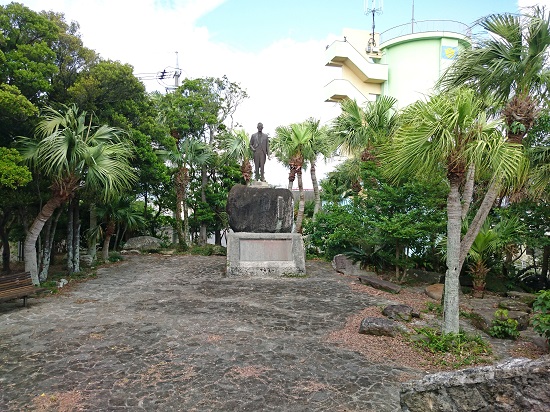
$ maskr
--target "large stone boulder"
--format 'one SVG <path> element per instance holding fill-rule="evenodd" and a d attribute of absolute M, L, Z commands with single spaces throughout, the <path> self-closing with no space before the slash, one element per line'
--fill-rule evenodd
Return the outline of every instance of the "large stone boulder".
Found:
<path fill-rule="evenodd" d="M 241 185 L 235 185 L 229 192 L 227 204 L 227 211 L 229 218 L 229 225 L 234 232 L 269 233 L 290 233 L 292 230 L 294 209 L 293 208 L 293 199 L 291 191 L 287 189 L 277 188 L 253 187 Z"/>
<path fill-rule="evenodd" d="M 550 380 L 550 357 L 546 356 L 536 360 L 524 359 L 509 359 L 499 364 L 450 372 L 443 372 L 425 376 L 422 380 L 403 383 L 400 390 L 401 411 L 406 412 L 423 412 L 444 411 L 448 412 L 471 411 L 518 411 L 545 412 L 549 410 L 550 400 L 550 392 L 547 387 Z"/>
<path fill-rule="evenodd" d="M 401 304 L 395 305 L 389 305 L 384 308 L 382 312 L 383 315 L 391 319 L 399 321 L 403 320 L 404 321 L 410 321 L 413 317 L 420 318 L 420 313 L 411 307 L 407 305 Z"/>
<path fill-rule="evenodd" d="M 362 334 L 378 336 L 388 336 L 393 337 L 401 333 L 407 332 L 407 330 L 404 326 L 399 323 L 389 319 L 373 317 L 365 317 L 361 322 L 359 329 L 359 333 Z"/>
<path fill-rule="evenodd" d="M 160 249 L 162 241 L 157 238 L 149 236 L 140 236 L 134 237 L 129 239 L 125 244 L 123 248 L 125 250 L 135 250 L 144 251 L 149 250 Z"/>
<path fill-rule="evenodd" d="M 361 271 L 359 262 L 354 263 L 352 259 L 347 256 L 343 254 L 338 254 L 333 257 L 332 264 L 333 269 L 338 272 L 347 275 L 355 275 Z"/>

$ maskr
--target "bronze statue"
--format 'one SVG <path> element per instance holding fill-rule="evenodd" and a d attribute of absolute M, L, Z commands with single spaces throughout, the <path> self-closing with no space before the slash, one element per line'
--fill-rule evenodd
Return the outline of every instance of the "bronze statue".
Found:
<path fill-rule="evenodd" d="M 268 135 L 262 132 L 263 128 L 263 124 L 260 122 L 257 126 L 258 132 L 251 135 L 250 146 L 254 154 L 255 174 L 255 179 L 265 182 L 264 168 L 266 157 L 270 155 L 269 148 L 269 139 Z"/>

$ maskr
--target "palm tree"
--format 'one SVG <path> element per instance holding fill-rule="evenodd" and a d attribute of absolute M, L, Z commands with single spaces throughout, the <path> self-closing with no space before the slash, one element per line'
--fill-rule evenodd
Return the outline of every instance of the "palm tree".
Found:
<path fill-rule="evenodd" d="M 355 100 L 345 99 L 341 104 L 342 113 L 333 121 L 332 129 L 341 150 L 346 156 L 358 156 L 363 160 L 373 160 L 374 156 L 372 152 L 374 148 L 384 142 L 397 126 L 398 116 L 394 109 L 397 100 L 390 96 L 381 96 L 375 101 L 371 102 L 367 102 L 364 108 L 360 107 Z"/>
<path fill-rule="evenodd" d="M 133 151 L 131 147 L 122 137 L 124 131 L 104 125 L 97 127 L 92 125 L 92 119 L 87 120 L 86 112 L 80 111 L 76 105 L 64 106 L 58 111 L 50 107 L 44 108 L 43 117 L 36 128 L 36 138 L 21 138 L 21 151 L 26 160 L 52 182 L 52 196 L 43 207 L 28 231 L 24 246 L 25 260 L 25 270 L 30 272 L 34 283 L 39 284 L 36 251 L 36 241 L 45 223 L 52 215 L 56 208 L 74 197 L 81 188 L 88 187 L 93 188 L 104 201 L 129 188 L 136 180 L 136 176 L 128 161 Z"/>
<path fill-rule="evenodd" d="M 500 108 L 505 121 L 508 141 L 519 144 L 532 126 L 539 112 L 539 106 L 543 98 L 547 95 L 550 76 L 548 49 L 550 45 L 550 16 L 544 7 L 535 6 L 523 15 L 511 14 L 493 14 L 483 18 L 477 23 L 489 34 L 471 49 L 462 51 L 455 62 L 438 82 L 445 90 L 467 84 L 483 95 L 489 95 L 494 100 L 496 108 Z"/>
<path fill-rule="evenodd" d="M 335 150 L 334 140 L 330 134 L 328 128 L 325 126 L 321 127 L 319 120 L 311 118 L 306 121 L 310 128 L 311 138 L 308 143 L 310 156 L 307 160 L 310 162 L 310 171 L 315 202 L 313 215 L 314 219 L 316 215 L 321 208 L 321 203 L 319 187 L 316 172 L 316 166 L 317 158 L 321 155 L 325 157 L 325 159 L 333 154 Z"/>
<path fill-rule="evenodd" d="M 250 147 L 250 138 L 246 131 L 241 129 L 227 133 L 224 135 L 221 141 L 221 146 L 225 153 L 225 155 L 234 160 L 241 163 L 241 167 L 240 169 L 245 183 L 248 184 L 252 176 L 252 167 L 249 160 L 253 158 L 253 153 Z"/>
<path fill-rule="evenodd" d="M 160 150 L 157 152 L 162 159 L 172 164 L 175 169 L 174 174 L 174 182 L 176 194 L 176 217 L 175 221 L 179 244 L 181 248 L 186 249 L 189 245 L 190 240 L 189 229 L 189 223 L 187 201 L 187 192 L 190 181 L 189 170 L 193 165 L 201 166 L 208 163 L 212 158 L 212 152 L 209 145 L 195 138 L 177 140 L 176 145 L 172 150 Z M 183 228 L 182 225 L 182 213 L 183 215 Z"/>
<path fill-rule="evenodd" d="M 464 184 L 469 166 L 473 165 L 478 173 L 487 173 L 493 176 L 503 176 L 511 179 L 516 173 L 523 160 L 523 155 L 518 145 L 507 144 L 502 137 L 499 128 L 501 122 L 497 121 L 489 122 L 483 109 L 483 103 L 471 89 L 460 88 L 447 93 L 436 95 L 427 101 L 418 101 L 407 108 L 403 114 L 401 125 L 391 141 L 384 148 L 383 157 L 385 170 L 389 177 L 396 179 L 413 174 L 421 176 L 434 176 L 441 167 L 445 168 L 449 189 L 447 201 L 447 271 L 445 279 L 444 314 L 443 333 L 459 333 L 459 304 L 458 300 L 461 248 L 461 228 L 462 212 L 460 191 Z"/>
<path fill-rule="evenodd" d="M 105 227 L 103 231 L 103 238 L 102 259 L 104 262 L 108 260 L 109 256 L 110 242 L 112 237 L 115 232 L 117 224 L 129 229 L 136 229 L 145 224 L 145 220 L 141 213 L 132 207 L 133 198 L 126 196 L 119 196 L 111 201 L 97 205 L 97 211 L 98 217 L 102 220 Z"/>
<path fill-rule="evenodd" d="M 439 86 L 447 90 L 467 84 L 483 96 L 489 96 L 493 102 L 492 112 L 500 113 L 504 120 L 507 140 L 511 143 L 520 144 L 538 116 L 541 104 L 547 96 L 550 77 L 549 61 L 550 31 L 550 15 L 544 7 L 536 6 L 528 9 L 523 15 L 509 14 L 493 14 L 481 19 L 478 24 L 489 34 L 471 49 L 462 51 L 455 62 L 445 73 L 439 81 Z M 462 243 L 461 263 L 463 262 L 468 251 L 475 239 L 475 233 L 479 231 L 500 191 L 499 180 L 494 180 L 490 185 Z M 469 206 L 469 198 L 464 205 Z"/>
<path fill-rule="evenodd" d="M 280 126 L 276 128 L 276 136 L 271 142 L 272 150 L 278 160 L 289 165 L 290 170 L 289 177 L 289 190 L 292 190 L 294 176 L 298 178 L 299 198 L 299 203 L 298 212 L 296 218 L 295 233 L 301 233 L 305 207 L 305 198 L 303 189 L 302 170 L 307 160 L 314 158 L 312 146 L 313 136 L 311 124 L 307 122 L 301 123 L 294 123 L 288 126 Z"/>

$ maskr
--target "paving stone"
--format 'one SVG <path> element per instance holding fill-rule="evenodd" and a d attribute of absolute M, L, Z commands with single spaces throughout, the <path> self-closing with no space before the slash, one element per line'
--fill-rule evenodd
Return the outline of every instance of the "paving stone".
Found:
<path fill-rule="evenodd" d="M 99 268 L 97 277 L 75 286 L 61 294 L 31 300 L 28 309 L 9 302 L 0 304 L 0 411 L 16 411 L 33 409 L 35 398 L 41 394 L 58 397 L 78 392 L 82 396 L 73 410 L 94 411 L 246 411 L 394 411 L 399 409 L 400 378 L 405 371 L 413 379 L 425 375 L 421 371 L 370 362 L 359 354 L 325 341 L 329 333 L 342 327 L 347 317 L 369 306 L 387 304 L 384 299 L 352 290 L 350 280 L 336 273 L 327 262 L 307 261 L 307 278 L 237 279 L 224 277 L 225 257 L 133 255 L 116 264 Z"/>

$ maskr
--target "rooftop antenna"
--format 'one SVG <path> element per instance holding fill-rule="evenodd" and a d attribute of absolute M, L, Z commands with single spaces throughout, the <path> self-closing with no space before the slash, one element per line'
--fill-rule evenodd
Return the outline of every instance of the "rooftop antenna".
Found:
<path fill-rule="evenodd" d="M 179 67 L 178 51 L 176 51 L 176 65 L 174 77 L 175 81 L 175 88 L 178 88 L 179 86 L 179 81 L 181 73 L 181 71 Z"/>
<path fill-rule="evenodd" d="M 411 33 L 414 33 L 414 25 L 415 21 L 414 16 L 414 0 L 412 0 L 412 11 L 411 28 Z"/>
<path fill-rule="evenodd" d="M 368 42 L 367 49 L 367 53 L 371 53 L 376 46 L 375 35 L 375 14 L 381 14 L 383 9 L 383 0 L 365 0 L 364 5 L 365 14 L 367 15 L 372 14 L 372 33 L 371 37 Z"/>

